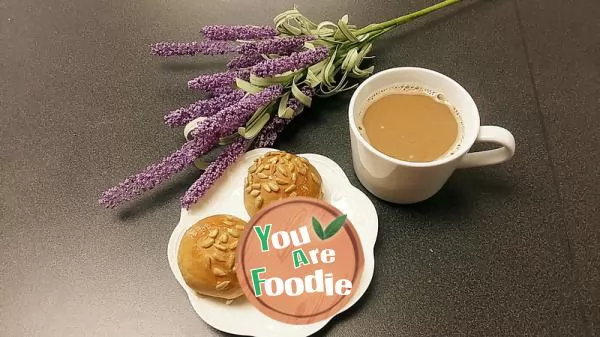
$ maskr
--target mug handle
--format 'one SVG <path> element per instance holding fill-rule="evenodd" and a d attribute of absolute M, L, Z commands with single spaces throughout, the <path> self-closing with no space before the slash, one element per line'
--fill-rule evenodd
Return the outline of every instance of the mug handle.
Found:
<path fill-rule="evenodd" d="M 500 145 L 500 148 L 496 149 L 471 153 L 467 153 L 458 164 L 458 168 L 466 168 L 492 165 L 501 163 L 507 161 L 512 158 L 515 152 L 515 140 L 513 135 L 506 129 L 496 126 L 481 126 L 477 137 L 476 142 L 494 143 Z"/>

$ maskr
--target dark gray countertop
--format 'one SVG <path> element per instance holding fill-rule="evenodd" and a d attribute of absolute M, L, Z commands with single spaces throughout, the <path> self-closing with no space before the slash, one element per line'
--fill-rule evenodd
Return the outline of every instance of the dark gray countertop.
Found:
<path fill-rule="evenodd" d="M 166 256 L 167 240 L 179 217 L 179 197 L 199 174 L 192 168 L 151 193 L 117 210 L 105 210 L 96 203 L 100 192 L 182 145 L 181 130 L 170 130 L 161 123 L 164 112 L 193 101 L 198 96 L 186 89 L 186 81 L 196 74 L 221 70 L 224 58 L 164 59 L 148 56 L 148 44 L 162 40 L 192 40 L 202 24 L 271 24 L 272 17 L 293 5 L 293 1 L 209 1 L 7 0 L 0 2 L 0 336 L 221 336 L 198 318 L 169 270 Z M 504 126 L 513 132 L 517 141 L 517 156 L 506 165 L 458 171 L 435 198 L 414 206 L 398 206 L 373 199 L 380 218 L 374 281 L 363 299 L 318 334 L 342 336 L 600 336 L 600 165 L 600 113 L 600 33 L 600 1 L 482 0 L 467 2 L 399 29 L 375 45 L 376 70 L 405 65 L 430 68 L 451 76 L 470 91 L 481 111 L 483 123 Z M 320 101 L 283 134 L 277 146 L 290 151 L 318 153 L 335 159 L 358 187 L 351 163 L 346 110 L 350 94 Z M 432 0 L 390 1 L 325 1 L 297 1 L 302 11 L 316 20 L 337 19 L 347 12 L 358 25 L 381 21 L 436 2 Z"/>

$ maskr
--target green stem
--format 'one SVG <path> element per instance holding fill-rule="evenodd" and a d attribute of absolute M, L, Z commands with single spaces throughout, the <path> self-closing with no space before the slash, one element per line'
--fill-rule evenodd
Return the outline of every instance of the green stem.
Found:
<path fill-rule="evenodd" d="M 357 36 L 369 33 L 373 31 L 389 28 L 392 28 L 397 26 L 403 24 L 430 13 L 435 11 L 446 7 L 459 2 L 463 0 L 446 0 L 437 4 L 420 10 L 413 13 L 402 16 L 388 21 L 377 24 L 370 25 L 360 29 L 354 32 L 354 35 Z"/>

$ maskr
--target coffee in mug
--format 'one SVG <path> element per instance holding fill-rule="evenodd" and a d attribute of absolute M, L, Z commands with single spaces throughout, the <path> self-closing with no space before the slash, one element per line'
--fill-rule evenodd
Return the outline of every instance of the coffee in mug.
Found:
<path fill-rule="evenodd" d="M 391 157 L 405 161 L 414 162 L 430 162 L 451 155 L 459 149 L 461 143 L 463 123 L 458 112 L 445 98 L 443 94 L 417 85 L 405 84 L 398 84 L 379 90 L 367 98 L 366 107 L 359 112 L 358 120 L 360 133 L 375 149 Z"/>
<path fill-rule="evenodd" d="M 413 67 L 402 67 L 389 69 L 375 74 L 363 82 L 353 94 L 348 111 L 353 164 L 358 180 L 374 195 L 386 201 L 405 204 L 420 202 L 429 198 L 437 193 L 456 169 L 498 164 L 511 159 L 515 152 L 515 139 L 508 130 L 497 126 L 481 125 L 478 108 L 469 93 L 460 85 L 449 77 L 431 70 Z M 468 152 L 476 142 L 495 143 L 498 147 L 491 150 Z M 402 140 L 402 135 L 413 137 Z M 436 148 L 432 153 L 428 148 Z M 443 119 L 444 123 L 435 124 Z"/>

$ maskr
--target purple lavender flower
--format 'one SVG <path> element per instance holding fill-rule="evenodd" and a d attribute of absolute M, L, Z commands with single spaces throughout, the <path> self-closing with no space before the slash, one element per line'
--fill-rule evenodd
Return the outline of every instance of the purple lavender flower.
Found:
<path fill-rule="evenodd" d="M 257 54 L 253 54 L 251 55 L 241 55 L 237 57 L 232 59 L 226 66 L 230 69 L 238 69 L 251 67 L 265 60 L 261 55 Z"/>
<path fill-rule="evenodd" d="M 303 46 L 305 41 L 308 41 L 315 38 L 311 36 L 301 36 L 303 37 L 274 38 L 263 40 L 259 40 L 242 44 L 236 49 L 239 53 L 244 55 L 259 54 L 268 54 L 289 55 L 293 52 L 299 51 Z"/>
<path fill-rule="evenodd" d="M 163 42 L 157 43 L 151 46 L 151 54 L 165 57 L 179 55 L 189 55 L 191 56 L 199 54 L 206 55 L 220 55 L 231 52 L 236 51 L 236 46 L 226 41 L 204 41 L 200 42 Z"/>
<path fill-rule="evenodd" d="M 210 135 L 214 132 L 217 137 L 222 137 L 236 132 L 238 128 L 246 122 L 256 110 L 264 106 L 280 95 L 282 91 L 282 85 L 273 85 L 255 94 L 245 96 L 239 102 L 224 109 L 200 123 L 191 133 L 191 137 L 200 138 L 206 137 L 206 133 Z"/>
<path fill-rule="evenodd" d="M 250 72 L 245 69 L 241 70 L 229 71 L 207 75 L 202 75 L 189 81 L 187 86 L 191 89 L 211 91 L 211 90 L 219 87 L 230 86 L 233 84 L 236 78 L 249 79 Z"/>
<path fill-rule="evenodd" d="M 205 100 L 200 100 L 185 107 L 180 108 L 169 113 L 164 117 L 165 124 L 173 127 L 178 126 L 182 126 L 198 117 L 207 117 L 213 115 L 222 109 L 232 105 L 238 102 L 244 96 L 244 92 L 240 90 L 237 90 Z"/>
<path fill-rule="evenodd" d="M 182 206 L 187 209 L 198 201 L 223 174 L 226 170 L 229 167 L 245 152 L 247 141 L 242 138 L 235 141 L 231 144 L 219 155 L 217 159 L 210 164 L 203 173 L 198 180 L 195 181 L 185 194 L 181 200 Z"/>
<path fill-rule="evenodd" d="M 311 50 L 293 53 L 289 56 L 274 59 L 266 60 L 254 66 L 252 72 L 259 77 L 270 77 L 296 69 L 300 69 L 319 62 L 328 57 L 329 49 L 321 47 L 315 50 Z"/>
<path fill-rule="evenodd" d="M 202 32 L 207 39 L 214 40 L 245 40 L 266 38 L 276 36 L 278 33 L 274 27 L 268 26 L 258 26 L 242 25 L 238 26 L 216 25 L 211 25 L 203 27 Z"/>
<path fill-rule="evenodd" d="M 237 89 L 232 84 L 220 87 L 215 88 L 207 91 L 210 95 L 212 97 L 216 97 L 218 96 L 230 94 L 236 90 Z M 246 78 L 242 78 L 246 80 L 248 79 Z"/>
<path fill-rule="evenodd" d="M 108 208 L 113 208 L 125 201 L 129 200 L 142 193 L 153 188 L 173 175 L 191 164 L 193 160 L 209 151 L 218 141 L 218 137 L 207 137 L 194 139 L 185 143 L 181 148 L 170 155 L 162 159 L 159 163 L 148 166 L 144 171 L 135 175 L 129 177 L 118 185 L 102 193 L 99 202 Z"/>
<path fill-rule="evenodd" d="M 270 147 L 274 144 L 276 139 L 286 126 L 290 123 L 292 119 L 286 119 L 275 116 L 265 125 L 257 137 L 254 144 L 254 148 Z M 294 98 L 288 100 L 287 106 L 294 110 L 294 117 L 301 113 L 304 106 L 300 101 Z M 314 95 L 314 89 L 308 86 L 304 86 L 299 89 L 310 98 Z"/>

